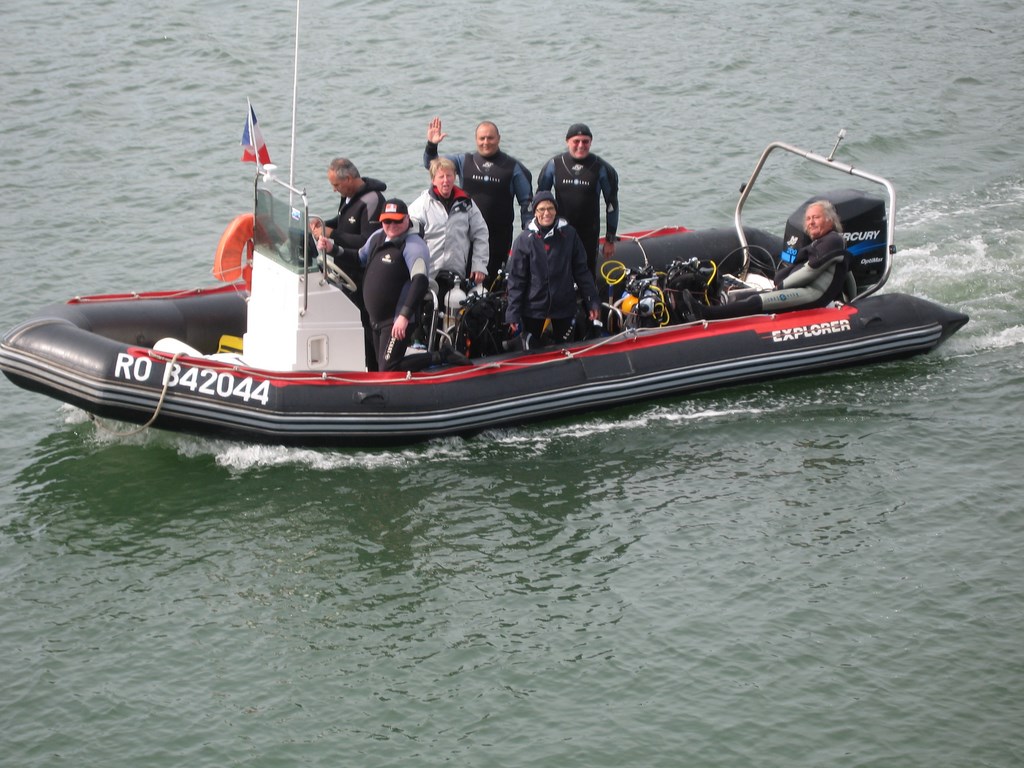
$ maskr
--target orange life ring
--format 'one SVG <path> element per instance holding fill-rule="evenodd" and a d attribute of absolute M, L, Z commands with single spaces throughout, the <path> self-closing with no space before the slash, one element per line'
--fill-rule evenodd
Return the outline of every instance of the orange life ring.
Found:
<path fill-rule="evenodd" d="M 239 214 L 228 224 L 221 237 L 217 247 L 212 273 L 216 279 L 225 282 L 244 280 L 247 288 L 251 288 L 251 262 L 253 250 L 254 217 L 252 213 Z"/>

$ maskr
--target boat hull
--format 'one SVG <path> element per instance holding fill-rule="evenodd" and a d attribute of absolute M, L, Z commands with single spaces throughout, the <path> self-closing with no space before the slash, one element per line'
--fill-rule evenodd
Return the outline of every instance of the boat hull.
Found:
<path fill-rule="evenodd" d="M 182 432 L 261 443 L 316 446 L 363 446 L 406 443 L 440 436 L 461 435 L 666 396 L 913 356 L 933 350 L 967 321 L 967 316 L 924 300 L 901 294 L 875 295 L 854 305 L 631 331 L 560 348 L 483 358 L 471 366 L 435 368 L 412 374 L 351 372 L 277 373 L 204 357 L 177 356 L 152 349 L 158 339 L 173 336 L 205 354 L 214 352 L 221 334 L 241 335 L 245 326 L 245 298 L 235 285 L 215 290 L 102 298 L 48 307 L 6 334 L 0 344 L 0 370 L 17 385 L 79 407 L 96 416 Z"/>

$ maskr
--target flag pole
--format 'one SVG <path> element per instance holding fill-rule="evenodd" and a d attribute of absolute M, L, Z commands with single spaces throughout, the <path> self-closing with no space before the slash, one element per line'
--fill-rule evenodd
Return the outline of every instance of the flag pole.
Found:
<path fill-rule="evenodd" d="M 250 101 L 247 97 L 247 116 L 248 136 L 255 159 L 257 177 L 259 175 L 261 164 L 259 153 L 259 148 L 256 141 L 255 134 L 255 126 L 253 118 L 254 112 Z"/>
<path fill-rule="evenodd" d="M 289 185 L 294 187 L 295 152 L 298 79 L 299 30 L 299 18 L 300 4 L 301 0 L 296 0 L 296 18 L 295 41 L 293 88 L 291 148 L 289 178 Z"/>

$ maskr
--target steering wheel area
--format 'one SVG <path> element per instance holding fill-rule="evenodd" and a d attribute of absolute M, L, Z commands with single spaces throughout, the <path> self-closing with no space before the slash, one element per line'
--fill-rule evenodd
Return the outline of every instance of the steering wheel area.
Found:
<path fill-rule="evenodd" d="M 354 292 L 357 290 L 357 285 L 353 279 L 339 266 L 330 255 L 324 254 L 322 258 L 322 263 L 324 266 L 324 273 L 329 281 L 338 284 L 347 291 Z"/>

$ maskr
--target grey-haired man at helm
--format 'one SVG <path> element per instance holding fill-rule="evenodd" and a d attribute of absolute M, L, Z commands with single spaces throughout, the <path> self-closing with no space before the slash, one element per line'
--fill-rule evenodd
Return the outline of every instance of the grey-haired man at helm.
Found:
<path fill-rule="evenodd" d="M 332 187 L 341 197 L 337 215 L 324 222 L 311 224 L 312 233 L 319 238 L 318 247 L 359 283 L 358 250 L 381 225 L 378 217 L 384 205 L 385 199 L 383 193 L 388 187 L 384 182 L 368 177 L 362 177 L 352 161 L 344 157 L 336 157 L 330 162 L 327 172 L 327 178 Z M 377 371 L 377 354 L 374 347 L 367 314 L 363 301 L 361 287 L 347 295 L 359 309 L 364 331 L 365 360 L 368 371 Z"/>

